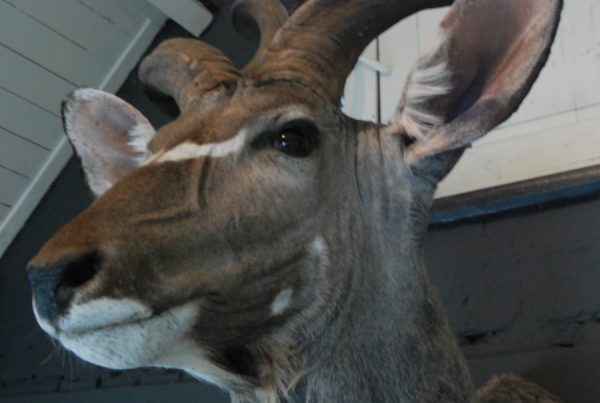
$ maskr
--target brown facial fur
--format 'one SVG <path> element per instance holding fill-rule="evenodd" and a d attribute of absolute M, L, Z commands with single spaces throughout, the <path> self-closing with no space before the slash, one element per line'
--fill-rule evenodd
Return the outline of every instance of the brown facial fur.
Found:
<path fill-rule="evenodd" d="M 152 308 L 155 314 L 193 300 L 198 301 L 202 314 L 194 328 L 196 341 L 216 352 L 251 344 L 320 298 L 310 287 L 312 278 L 323 275 L 315 262 L 317 258 L 307 248 L 316 237 L 348 229 L 322 224 L 331 221 L 332 207 L 343 208 L 344 200 L 337 203 L 340 177 L 339 173 L 348 172 L 347 154 L 333 159 L 328 156 L 356 140 L 347 120 L 328 104 L 324 105 L 309 92 L 274 86 L 253 87 L 242 82 L 235 93 L 216 102 L 214 107 L 184 114 L 171 124 L 158 131 L 151 144 L 151 149 L 160 154 L 184 142 L 201 144 L 223 142 L 245 129 L 249 138 L 238 154 L 217 158 L 208 157 L 171 162 L 149 163 L 122 179 L 72 222 L 60 230 L 44 247 L 31 263 L 41 267 L 90 250 L 99 250 L 104 262 L 99 273 L 80 294 L 78 304 L 101 297 L 132 298 L 142 301 Z M 268 148 L 253 148 L 253 139 L 284 124 L 290 111 L 314 122 L 319 130 L 319 145 L 309 157 L 297 159 Z M 272 317 L 270 306 L 277 293 L 287 288 L 294 291 L 294 307 L 283 315 Z"/>
<path fill-rule="evenodd" d="M 157 132 L 147 147 L 150 157 L 143 165 L 109 181 L 111 186 L 88 209 L 54 235 L 32 261 L 29 269 L 37 304 L 48 305 L 37 312 L 41 326 L 55 337 L 68 336 L 72 346 L 106 366 L 120 367 L 155 365 L 181 368 L 231 390 L 241 400 L 274 403 L 302 378 L 311 402 L 472 402 L 475 398 L 469 375 L 422 262 L 423 237 L 427 226 L 427 214 L 437 183 L 460 157 L 462 147 L 507 118 L 516 109 L 545 62 L 558 20 L 560 0 L 533 0 L 539 9 L 519 1 L 501 0 L 510 29 L 498 31 L 494 48 L 470 34 L 498 7 L 499 0 L 456 1 L 439 34 L 438 47 L 421 56 L 410 77 L 397 118 L 387 126 L 347 118 L 337 106 L 345 78 L 365 44 L 398 19 L 424 7 L 448 4 L 446 0 L 346 1 L 307 0 L 290 19 L 271 1 L 262 20 L 257 3 L 240 9 L 256 21 L 262 34 L 261 49 L 248 70 L 236 71 L 220 52 L 194 40 L 174 40 L 162 45 L 142 63 L 142 81 L 176 99 L 183 114 Z M 294 118 L 310 122 L 319 141 L 305 157 L 288 155 L 262 139 L 266 133 L 277 133 Z M 63 332 L 64 319 L 102 300 L 115 311 L 89 314 L 108 318 L 105 327 Z M 63 277 L 79 268 L 89 276 L 66 282 L 73 297 L 55 305 Z M 78 266 L 63 269 L 87 254 L 96 254 L 94 271 Z M 138 353 L 132 360 L 118 346 L 127 345 L 124 334 L 137 341 Z M 94 157 L 95 148 L 111 146 L 73 142 L 78 153 Z M 93 342 L 112 341 L 104 352 L 89 351 L 88 335 Z M 186 159 L 175 153 L 187 144 L 197 153 Z M 484 92 L 471 89 L 475 76 L 487 85 Z M 504 69 L 512 55 L 524 66 Z M 406 122 L 413 122 L 423 133 L 411 133 Z M 128 143 L 120 141 L 124 155 L 132 154 Z M 462 83 L 459 72 L 469 71 L 469 77 Z M 232 147 L 225 152 L 210 154 L 219 147 Z M 524 31 L 532 38 L 520 41 Z"/>

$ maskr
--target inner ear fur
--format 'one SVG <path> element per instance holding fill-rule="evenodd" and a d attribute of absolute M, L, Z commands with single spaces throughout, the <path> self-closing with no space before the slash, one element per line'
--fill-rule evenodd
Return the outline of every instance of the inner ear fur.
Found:
<path fill-rule="evenodd" d="M 408 77 L 403 96 L 396 117 L 392 123 L 414 140 L 406 151 L 406 161 L 412 163 L 441 152 L 464 147 L 483 135 L 508 118 L 520 105 L 547 60 L 558 24 L 562 0 L 457 0 L 441 24 L 436 38 L 429 48 L 422 54 Z"/>
<path fill-rule="evenodd" d="M 148 144 L 155 132 L 152 126 L 144 116 L 135 108 L 121 99 L 111 94 L 95 89 L 84 88 L 74 91 L 63 100 L 62 113 L 65 131 L 79 159 L 82 166 L 86 182 L 97 198 L 111 187 L 120 179 L 140 166 L 149 155 Z"/>

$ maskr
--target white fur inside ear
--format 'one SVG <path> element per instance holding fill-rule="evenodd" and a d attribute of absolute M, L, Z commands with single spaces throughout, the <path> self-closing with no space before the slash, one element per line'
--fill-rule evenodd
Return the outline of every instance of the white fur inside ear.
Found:
<path fill-rule="evenodd" d="M 425 50 L 413 68 L 407 80 L 399 110 L 399 122 L 404 128 L 409 136 L 420 140 L 425 139 L 432 128 L 442 125 L 445 117 L 433 113 L 429 104 L 433 99 L 449 94 L 452 90 L 451 73 L 445 57 L 433 58 L 446 51 L 448 35 L 441 31 L 434 40 Z"/>
<path fill-rule="evenodd" d="M 135 108 L 117 96 L 98 90 L 86 88 L 77 90 L 68 96 L 63 104 L 62 114 L 67 134 L 81 162 L 84 173 L 89 186 L 96 196 L 100 196 L 124 176 L 141 166 L 149 156 L 148 145 L 155 132 L 148 120 Z"/>
<path fill-rule="evenodd" d="M 132 150 L 136 153 L 140 155 L 137 158 L 139 165 L 143 164 L 151 154 L 148 148 L 149 143 L 154 135 L 155 132 L 152 126 L 146 122 L 137 123 L 128 133 L 129 139 L 128 145 L 132 148 Z"/>

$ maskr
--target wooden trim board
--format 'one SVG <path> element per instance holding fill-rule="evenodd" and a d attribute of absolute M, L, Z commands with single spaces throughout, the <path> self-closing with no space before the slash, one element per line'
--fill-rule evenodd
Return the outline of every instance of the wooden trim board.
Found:
<path fill-rule="evenodd" d="M 0 226 L 0 257 L 2 256 L 48 189 L 72 155 L 72 150 L 66 138 L 61 134 L 58 143 L 52 150 L 47 159 L 8 213 Z M 164 23 L 165 17 L 155 14 L 145 20 L 119 57 L 114 65 L 101 81 L 98 88 L 113 92 L 117 90 L 140 59 Z"/>

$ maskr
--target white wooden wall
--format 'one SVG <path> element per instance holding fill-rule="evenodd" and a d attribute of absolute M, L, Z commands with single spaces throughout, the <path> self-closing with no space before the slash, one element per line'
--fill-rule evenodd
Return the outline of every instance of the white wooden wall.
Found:
<path fill-rule="evenodd" d="M 475 143 L 467 152 L 452 172 L 439 186 L 437 198 L 520 181 L 600 164 L 600 0 L 571 0 L 565 2 L 562 18 L 549 61 L 532 90 L 517 113 L 502 126 Z M 357 67 L 358 74 L 349 81 L 346 96 L 347 113 L 359 118 L 373 120 L 373 110 L 379 109 L 383 123 L 388 121 L 399 101 L 406 75 L 420 52 L 433 36 L 439 22 L 446 13 L 446 8 L 422 12 L 398 24 L 378 38 L 379 62 L 390 69 L 390 74 L 380 74 L 379 99 L 374 77 L 376 73 L 359 63 Z M 352 99 L 362 93 L 362 99 Z M 373 57 L 371 52 L 363 56 Z"/>
<path fill-rule="evenodd" d="M 71 155 L 71 150 L 63 133 L 60 117 L 60 100 L 76 87 L 87 86 L 113 91 L 118 89 L 163 24 L 166 17 L 152 6 L 140 0 L 0 0 L 0 257 Z"/>

